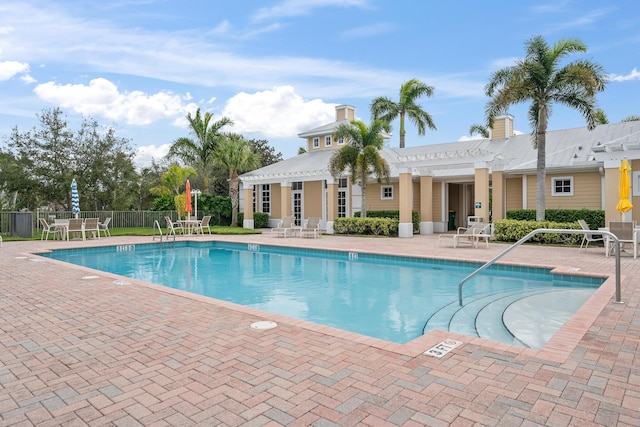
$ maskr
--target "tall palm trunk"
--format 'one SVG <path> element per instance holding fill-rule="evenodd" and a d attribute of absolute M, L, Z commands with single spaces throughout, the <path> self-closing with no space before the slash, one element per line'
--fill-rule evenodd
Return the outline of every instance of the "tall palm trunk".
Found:
<path fill-rule="evenodd" d="M 405 146 L 405 136 L 406 132 L 405 127 L 405 113 L 401 111 L 400 116 L 400 143 L 399 148 L 404 148 Z"/>
<path fill-rule="evenodd" d="M 231 226 L 237 226 L 237 219 L 239 207 L 239 186 L 238 173 L 236 170 L 232 170 L 230 173 L 229 194 L 231 199 L 232 207 L 232 211 Z"/>
<path fill-rule="evenodd" d="M 536 220 L 540 222 L 545 220 L 546 194 L 546 141 L 547 119 L 547 111 L 544 105 L 541 103 L 538 114 L 538 125 L 536 130 L 537 150 L 537 170 L 536 203 Z"/>

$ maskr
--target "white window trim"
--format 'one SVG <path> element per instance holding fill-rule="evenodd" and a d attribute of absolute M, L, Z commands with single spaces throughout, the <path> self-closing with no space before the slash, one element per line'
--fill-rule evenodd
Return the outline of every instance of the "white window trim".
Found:
<path fill-rule="evenodd" d="M 344 145 L 344 138 L 339 138 L 337 144 L 340 145 Z"/>
<path fill-rule="evenodd" d="M 320 144 L 319 139 L 319 137 L 315 137 L 313 138 L 312 147 L 315 148 L 319 148 Z"/>
<path fill-rule="evenodd" d="M 632 171 L 633 180 L 632 182 L 633 196 L 640 196 L 640 171 L 634 171 L 633 173 Z"/>
<path fill-rule="evenodd" d="M 564 176 L 562 177 L 553 177 L 551 180 L 551 195 L 555 197 L 569 197 L 574 195 L 574 180 L 573 176 Z M 555 191 L 556 187 L 556 181 L 560 181 L 558 180 L 569 180 L 570 182 L 570 192 L 566 192 L 558 193 Z"/>
<path fill-rule="evenodd" d="M 384 185 L 386 186 L 381 186 L 381 196 L 380 194 L 381 200 L 393 200 L 394 198 L 394 193 L 393 186 L 391 185 Z M 391 191 L 391 196 L 385 196 L 385 189 L 390 189 Z"/>
<path fill-rule="evenodd" d="M 332 145 L 332 140 L 331 136 L 325 136 L 325 146 L 328 147 Z"/>

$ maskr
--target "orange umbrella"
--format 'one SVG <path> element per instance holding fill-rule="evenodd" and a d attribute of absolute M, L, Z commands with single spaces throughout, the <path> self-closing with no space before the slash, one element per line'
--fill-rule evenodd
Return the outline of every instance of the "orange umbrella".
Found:
<path fill-rule="evenodd" d="M 186 205 L 185 210 L 189 215 L 189 217 L 192 211 L 191 200 L 191 189 L 190 182 L 188 179 L 186 182 Z"/>
<path fill-rule="evenodd" d="M 631 183 L 630 182 L 630 172 L 631 168 L 627 160 L 623 159 L 620 166 L 619 193 L 620 200 L 619 201 L 616 208 L 618 212 L 624 213 L 630 211 L 633 207 L 632 203 L 629 200 Z"/>

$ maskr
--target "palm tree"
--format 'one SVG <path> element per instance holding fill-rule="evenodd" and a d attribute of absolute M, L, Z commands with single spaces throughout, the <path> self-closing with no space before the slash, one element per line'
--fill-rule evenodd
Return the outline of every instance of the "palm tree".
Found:
<path fill-rule="evenodd" d="M 620 121 L 623 122 L 640 121 L 640 115 L 630 115 Z"/>
<path fill-rule="evenodd" d="M 354 120 L 349 124 L 342 124 L 335 129 L 334 136 L 336 140 L 342 138 L 349 143 L 336 151 L 332 156 L 329 163 L 329 168 L 332 175 L 337 178 L 347 169 L 350 171 L 352 179 L 362 187 L 362 200 L 361 217 L 366 217 L 366 186 L 369 175 L 373 172 L 380 183 L 382 177 L 388 179 L 390 173 L 388 164 L 381 156 L 379 151 L 384 145 L 383 131 L 389 132 L 390 126 L 388 122 L 380 120 L 374 120 L 369 128 L 361 121 Z"/>
<path fill-rule="evenodd" d="M 199 108 L 193 117 L 189 112 L 186 117 L 189 123 L 191 132 L 195 137 L 195 139 L 183 137 L 176 139 L 168 151 L 167 157 L 171 159 L 179 159 L 188 165 L 193 165 L 202 177 L 203 181 L 203 193 L 210 193 L 209 178 L 213 164 L 213 160 L 212 156 L 216 146 L 222 137 L 221 130 L 225 126 L 234 124 L 231 119 L 224 117 L 216 121 L 212 121 L 213 115 L 209 112 L 205 112 L 203 117 Z"/>
<path fill-rule="evenodd" d="M 515 65 L 501 69 L 493 73 L 489 83 L 485 86 L 486 95 L 492 98 L 486 105 L 486 117 L 488 126 L 492 127 L 495 116 L 505 113 L 510 105 L 530 101 L 531 105 L 528 114 L 533 131 L 532 137 L 534 146 L 537 150 L 537 176 L 536 217 L 537 221 L 543 221 L 545 216 L 546 144 L 546 133 L 553 103 L 558 103 L 578 110 L 584 117 L 590 130 L 598 124 L 597 110 L 595 94 L 604 90 L 607 81 L 602 66 L 587 59 L 573 61 L 560 68 L 559 62 L 569 54 L 575 52 L 586 52 L 587 46 L 578 39 L 562 39 L 550 47 L 541 36 L 534 36 L 525 43 L 526 55 L 524 59 L 517 60 Z"/>
<path fill-rule="evenodd" d="M 434 88 L 423 83 L 416 79 L 410 79 L 401 86 L 399 100 L 397 103 L 386 97 L 379 97 L 374 99 L 370 105 L 373 120 L 380 119 L 389 123 L 399 117 L 400 119 L 400 148 L 405 148 L 405 116 L 417 126 L 419 135 L 424 135 L 427 127 L 436 131 L 431 115 L 422 109 L 420 105 L 416 104 L 416 100 L 422 96 L 432 97 Z"/>
<path fill-rule="evenodd" d="M 225 138 L 221 141 L 213 154 L 213 158 L 216 165 L 229 171 L 229 194 L 232 204 L 232 213 L 231 226 L 237 226 L 237 217 L 239 205 L 239 173 L 256 169 L 260 166 L 261 156 L 252 149 L 252 145 L 240 135 L 231 133 L 225 135 Z"/>
<path fill-rule="evenodd" d="M 477 134 L 483 137 L 484 138 L 489 138 L 489 132 L 486 126 L 485 126 L 478 124 L 474 124 L 470 126 L 469 133 L 471 135 Z"/>
<path fill-rule="evenodd" d="M 160 196 L 175 194 L 176 195 L 180 194 L 181 189 L 185 184 L 186 180 L 197 176 L 197 173 L 195 169 L 191 167 L 181 167 L 177 165 L 171 165 L 161 176 L 160 181 L 160 185 L 154 187 L 149 190 L 154 194 Z"/>

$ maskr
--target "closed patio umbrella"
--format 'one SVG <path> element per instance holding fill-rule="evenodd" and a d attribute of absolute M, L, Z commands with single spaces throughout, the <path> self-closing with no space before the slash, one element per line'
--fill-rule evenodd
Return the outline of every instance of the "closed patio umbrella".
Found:
<path fill-rule="evenodd" d="M 192 211 L 191 200 L 191 189 L 190 182 L 188 179 L 186 182 L 186 196 L 185 194 L 186 204 L 185 211 L 187 212 L 189 217 Z"/>
<path fill-rule="evenodd" d="M 80 213 L 79 198 L 79 196 L 76 181 L 74 177 L 71 184 L 71 198 L 72 212 L 75 216 L 77 218 Z"/>
<path fill-rule="evenodd" d="M 633 207 L 632 203 L 629 201 L 631 181 L 630 183 L 630 171 L 631 169 L 627 159 L 623 159 L 621 163 L 620 169 L 619 188 L 619 195 L 620 199 L 618 203 L 616 208 L 618 212 L 621 212 L 623 221 L 624 219 L 624 213 L 630 211 Z"/>

